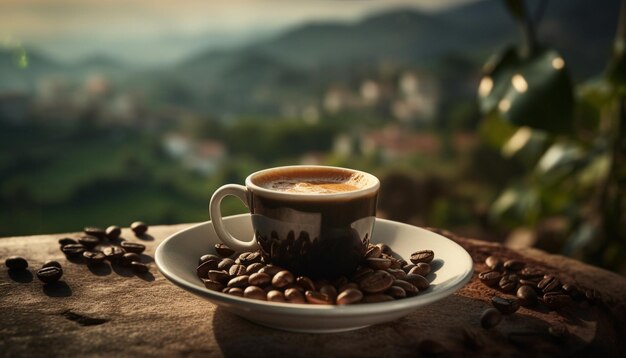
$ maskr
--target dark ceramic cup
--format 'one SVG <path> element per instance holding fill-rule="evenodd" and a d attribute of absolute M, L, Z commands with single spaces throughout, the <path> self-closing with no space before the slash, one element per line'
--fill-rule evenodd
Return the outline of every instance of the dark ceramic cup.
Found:
<path fill-rule="evenodd" d="M 335 278 L 342 275 L 350 275 L 363 259 L 370 239 L 375 221 L 377 198 L 380 185 L 379 180 L 371 174 L 351 169 L 321 166 L 290 166 L 267 169 L 254 173 L 246 178 L 245 186 L 233 184 L 224 185 L 213 194 L 209 206 L 212 222 L 217 235 L 227 246 L 242 252 L 260 249 L 266 262 L 283 267 L 298 275 L 306 275 L 313 278 Z M 243 241 L 232 236 L 224 227 L 220 210 L 220 202 L 228 195 L 239 197 L 250 210 L 254 236 L 252 241 Z"/>

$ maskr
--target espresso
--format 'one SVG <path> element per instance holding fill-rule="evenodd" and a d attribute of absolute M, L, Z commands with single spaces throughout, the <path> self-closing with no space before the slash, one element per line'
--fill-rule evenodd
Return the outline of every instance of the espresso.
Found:
<path fill-rule="evenodd" d="M 281 192 L 300 194 L 334 194 L 354 191 L 362 188 L 367 184 L 365 179 L 360 174 L 337 169 L 321 168 L 303 168 L 299 169 L 293 169 L 271 172 L 256 178 L 254 183 L 264 188 Z"/>

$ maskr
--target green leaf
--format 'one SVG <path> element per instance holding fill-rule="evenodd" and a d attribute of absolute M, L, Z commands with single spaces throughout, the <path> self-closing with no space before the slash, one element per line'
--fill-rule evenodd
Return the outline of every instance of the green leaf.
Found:
<path fill-rule="evenodd" d="M 517 227 L 520 223 L 530 224 L 534 224 L 540 213 L 540 198 L 539 193 L 536 189 L 522 185 L 510 187 L 503 191 L 490 207 L 490 217 L 497 222 L 504 222 Z"/>
<path fill-rule="evenodd" d="M 531 129 L 530 127 L 520 127 L 509 139 L 502 148 L 502 155 L 508 158 L 518 158 L 528 165 L 530 166 L 534 165 L 545 150 L 547 146 L 549 138 L 545 132 Z"/>
<path fill-rule="evenodd" d="M 537 164 L 536 171 L 539 174 L 545 179 L 559 180 L 565 178 L 570 174 L 586 160 L 585 152 L 579 147 L 573 144 L 564 142 L 560 142 L 552 145 L 543 155 Z"/>
<path fill-rule="evenodd" d="M 623 92 L 626 82 L 626 41 L 622 38 L 617 38 L 614 44 L 613 49 L 611 56 L 611 59 L 607 68 L 606 75 L 610 82 L 614 85 L 621 88 Z"/>
<path fill-rule="evenodd" d="M 485 66 L 485 73 L 480 83 L 478 94 L 481 111 L 486 114 L 495 112 L 513 124 L 519 126 L 526 126 L 554 133 L 562 133 L 571 132 L 572 124 L 574 100 L 572 83 L 563 59 L 555 50 L 547 48 L 539 48 L 529 56 L 523 56 L 513 47 L 509 47 L 503 52 L 489 60 Z"/>

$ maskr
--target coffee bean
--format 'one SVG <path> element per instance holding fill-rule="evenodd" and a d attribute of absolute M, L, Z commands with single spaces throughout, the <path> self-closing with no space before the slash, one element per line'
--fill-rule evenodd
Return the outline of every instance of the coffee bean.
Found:
<path fill-rule="evenodd" d="M 148 230 L 148 226 L 144 222 L 138 221 L 136 221 L 132 223 L 130 227 L 131 229 L 137 237 L 143 236 Z"/>
<path fill-rule="evenodd" d="M 584 299 L 585 298 L 584 294 L 580 289 L 579 287 L 574 284 L 568 283 L 562 285 L 562 290 L 566 293 L 571 296 L 573 300 L 580 301 Z"/>
<path fill-rule="evenodd" d="M 244 293 L 243 289 L 238 287 L 230 287 L 227 292 L 228 294 L 240 297 L 243 297 Z"/>
<path fill-rule="evenodd" d="M 340 277 L 332 281 L 332 285 L 337 288 L 338 288 L 348 283 L 349 282 L 348 278 L 344 276 L 340 276 Z"/>
<path fill-rule="evenodd" d="M 519 277 L 526 279 L 532 279 L 541 278 L 544 276 L 544 272 L 542 270 L 535 268 L 529 267 L 525 267 L 518 273 Z"/>
<path fill-rule="evenodd" d="M 100 251 L 86 251 L 84 252 L 83 253 L 83 257 L 88 265 L 95 265 L 100 264 L 105 260 L 106 256 Z"/>
<path fill-rule="evenodd" d="M 561 291 L 560 290 L 561 288 L 561 284 L 559 280 L 555 277 L 550 275 L 546 275 L 543 280 L 540 281 L 537 285 L 537 287 L 543 291 L 544 293 Z"/>
<path fill-rule="evenodd" d="M 383 271 L 376 271 L 369 276 L 365 277 L 359 284 L 362 291 L 369 293 L 378 293 L 382 292 L 386 290 L 393 285 L 395 278 L 387 272 Z"/>
<path fill-rule="evenodd" d="M 368 258 L 378 258 L 381 256 L 382 252 L 381 248 L 377 246 L 371 246 L 367 251 L 365 257 Z"/>
<path fill-rule="evenodd" d="M 402 288 L 408 296 L 414 296 L 418 294 L 419 293 L 419 289 L 412 284 L 406 281 L 402 280 L 395 280 L 392 286 L 396 286 Z"/>
<path fill-rule="evenodd" d="M 149 271 L 149 266 L 143 263 L 137 261 L 133 261 L 132 263 L 131 261 L 131 267 L 133 270 L 134 271 L 138 273 L 145 273 Z"/>
<path fill-rule="evenodd" d="M 229 258 L 223 258 L 218 264 L 218 269 L 221 270 L 226 270 L 228 271 L 235 263 L 235 261 Z"/>
<path fill-rule="evenodd" d="M 387 291 L 386 289 L 385 294 L 389 295 L 397 299 L 403 298 L 407 297 L 407 293 L 401 287 L 397 286 L 391 286 Z"/>
<path fill-rule="evenodd" d="M 324 294 L 319 292 L 309 290 L 305 292 L 305 298 L 308 303 L 315 304 L 329 305 L 333 304 L 333 300 L 331 298 Z"/>
<path fill-rule="evenodd" d="M 367 258 L 366 261 L 367 265 L 371 268 L 375 270 L 384 270 L 390 267 L 391 265 L 391 260 L 383 258 Z"/>
<path fill-rule="evenodd" d="M 62 246 L 61 251 L 68 257 L 74 258 L 83 256 L 82 255 L 82 253 L 87 249 L 81 244 L 69 244 Z"/>
<path fill-rule="evenodd" d="M 250 285 L 262 287 L 270 283 L 272 279 L 267 273 L 261 273 L 257 272 L 250 275 L 249 279 L 249 283 Z"/>
<path fill-rule="evenodd" d="M 248 286 L 249 284 L 249 276 L 247 275 L 241 275 L 243 276 L 238 276 L 233 278 L 229 280 L 227 286 L 230 287 L 237 287 L 244 288 Z"/>
<path fill-rule="evenodd" d="M 433 260 L 434 256 L 434 252 L 431 250 L 421 250 L 416 252 L 415 252 L 410 256 L 410 260 L 413 264 L 417 264 L 421 262 L 428 263 L 429 263 Z"/>
<path fill-rule="evenodd" d="M 537 287 L 539 280 L 535 279 L 520 279 L 519 281 L 519 285 L 524 285 L 532 287 L 535 291 L 539 290 Z"/>
<path fill-rule="evenodd" d="M 221 291 L 224 289 L 224 285 L 220 282 L 214 280 L 208 279 L 202 279 L 202 281 L 207 289 L 215 291 Z"/>
<path fill-rule="evenodd" d="M 245 252 L 239 255 L 238 260 L 237 258 L 236 263 L 237 261 L 241 264 L 246 265 L 246 266 L 254 263 L 260 263 L 262 258 L 260 252 L 256 251 L 254 252 Z"/>
<path fill-rule="evenodd" d="M 217 268 L 217 263 L 215 260 L 211 259 L 209 260 L 204 262 L 197 267 L 196 272 L 198 277 L 201 278 L 208 278 L 208 272 L 211 270 L 216 270 Z"/>
<path fill-rule="evenodd" d="M 347 288 L 339 293 L 336 299 L 336 305 L 347 305 L 356 303 L 360 301 L 363 297 L 363 293 L 359 290 L 355 288 Z"/>
<path fill-rule="evenodd" d="M 231 278 L 231 277 L 226 271 L 220 270 L 209 270 L 207 274 L 208 279 L 214 281 L 221 282 L 219 283 L 224 283 L 228 282 Z"/>
<path fill-rule="evenodd" d="M 498 325 L 502 320 L 502 315 L 500 311 L 494 308 L 488 308 L 482 313 L 480 321 L 481 321 L 481 326 L 485 329 L 489 329 L 494 327 Z"/>
<path fill-rule="evenodd" d="M 57 261 L 51 260 L 49 260 L 43 263 L 42 268 L 51 267 L 55 267 L 62 268 L 61 264 Z"/>
<path fill-rule="evenodd" d="M 507 271 L 511 271 L 516 272 L 524 268 L 525 266 L 525 262 L 517 260 L 506 260 L 508 261 L 504 262 L 504 267 Z"/>
<path fill-rule="evenodd" d="M 127 252 L 130 252 L 140 254 L 146 249 L 145 245 L 138 243 L 134 243 L 125 241 L 121 243 L 121 247 Z"/>
<path fill-rule="evenodd" d="M 407 273 L 412 274 L 417 274 L 425 277 L 426 276 L 431 272 L 431 266 L 427 263 L 420 262 L 413 268 Z"/>
<path fill-rule="evenodd" d="M 58 241 L 61 246 L 64 246 L 70 244 L 77 244 L 79 243 L 75 240 L 71 238 L 61 238 L 63 239 L 59 239 Z"/>
<path fill-rule="evenodd" d="M 284 295 L 287 301 L 291 303 L 306 303 L 306 300 L 304 294 L 300 291 L 294 288 L 289 288 L 285 290 Z"/>
<path fill-rule="evenodd" d="M 523 285 L 518 288 L 516 295 L 518 299 L 520 304 L 523 306 L 530 306 L 534 305 L 537 301 L 538 296 L 537 295 L 536 291 L 532 287 L 527 285 Z"/>
<path fill-rule="evenodd" d="M 265 301 L 267 297 L 266 292 L 262 289 L 260 287 L 254 286 L 249 286 L 245 288 L 244 293 L 244 297 L 251 299 L 261 300 Z"/>
<path fill-rule="evenodd" d="M 109 240 L 118 240 L 121 234 L 121 229 L 120 227 L 115 225 L 110 225 L 105 231 L 106 238 L 107 236 Z"/>
<path fill-rule="evenodd" d="M 338 292 L 340 292 L 344 291 L 348 289 L 358 289 L 359 287 L 360 286 L 356 283 L 352 282 L 348 282 L 348 283 L 338 287 Z"/>
<path fill-rule="evenodd" d="M 92 249 L 100 243 L 100 239 L 98 237 L 94 236 L 84 236 L 78 239 L 79 243 L 83 245 L 84 247 L 88 249 Z"/>
<path fill-rule="evenodd" d="M 374 245 L 378 247 L 379 247 L 382 253 L 383 254 L 392 255 L 393 251 L 392 250 L 388 245 L 381 243 Z"/>
<path fill-rule="evenodd" d="M 505 292 L 512 292 L 516 290 L 518 283 L 519 279 L 517 275 L 513 274 L 508 274 L 503 276 L 500 280 L 498 284 L 501 290 Z"/>
<path fill-rule="evenodd" d="M 500 271 L 503 269 L 503 261 L 498 257 L 494 256 L 490 256 L 486 258 L 485 263 L 491 270 Z"/>
<path fill-rule="evenodd" d="M 234 276 L 238 276 L 243 275 L 245 274 L 247 270 L 245 266 L 239 264 L 235 264 L 229 267 L 229 275 Z"/>
<path fill-rule="evenodd" d="M 106 236 L 106 232 L 103 228 L 89 226 L 84 228 L 84 233 L 89 236 L 93 236 L 99 238 L 99 239 L 107 237 Z"/>
<path fill-rule="evenodd" d="M 246 274 L 250 275 L 254 273 L 257 273 L 260 269 L 264 267 L 265 266 L 261 263 L 254 263 L 246 267 Z"/>
<path fill-rule="evenodd" d="M 334 301 L 337 296 L 337 292 L 336 288 L 332 285 L 331 284 L 327 284 L 322 286 L 321 286 L 319 290 L 320 293 L 326 295 L 330 300 L 334 302 Z"/>
<path fill-rule="evenodd" d="M 543 302 L 550 308 L 556 310 L 567 306 L 572 303 L 572 299 L 569 295 L 559 292 L 549 292 L 544 294 L 543 298 Z"/>
<path fill-rule="evenodd" d="M 210 260 L 214 260 L 220 262 L 221 262 L 221 259 L 215 255 L 210 254 L 206 254 L 201 256 L 198 262 L 198 265 L 202 265 L 201 264 Z M 234 264 L 234 261 L 233 262 Z"/>
<path fill-rule="evenodd" d="M 317 289 L 316 288 L 312 280 L 309 278 L 305 276 L 300 276 L 296 279 L 296 283 L 306 291 L 309 290 L 313 291 Z"/>
<path fill-rule="evenodd" d="M 261 272 L 266 273 L 272 277 L 278 273 L 279 272 L 284 270 L 284 269 L 278 266 L 272 265 L 271 264 L 264 267 L 260 270 L 258 271 Z"/>
<path fill-rule="evenodd" d="M 292 283 L 294 283 L 295 279 L 295 278 L 292 273 L 286 270 L 285 270 L 278 272 L 272 279 L 272 284 L 273 286 L 278 288 L 282 288 Z"/>
<path fill-rule="evenodd" d="M 478 277 L 481 282 L 486 285 L 492 287 L 496 286 L 502 278 L 503 274 L 497 271 L 487 271 L 479 273 Z"/>
<path fill-rule="evenodd" d="M 120 261 L 120 265 L 124 266 L 125 267 L 130 267 L 133 261 L 135 261 L 140 262 L 141 260 L 140 256 L 138 254 L 134 253 L 126 253 L 121 257 Z"/>
<path fill-rule="evenodd" d="M 362 298 L 362 302 L 365 303 L 376 303 L 392 301 L 394 300 L 394 298 L 388 295 L 380 293 L 376 293 L 378 294 L 367 294 Z"/>
<path fill-rule="evenodd" d="M 430 285 L 429 281 L 427 279 L 420 275 L 414 274 L 408 274 L 403 280 L 408 282 L 415 286 L 416 287 L 421 291 L 428 289 Z"/>
<path fill-rule="evenodd" d="M 28 264 L 27 260 L 21 257 L 17 256 L 10 256 L 12 257 L 8 257 L 5 261 L 5 265 L 10 269 L 15 270 L 23 270 L 27 268 Z"/>
<path fill-rule="evenodd" d="M 509 299 L 496 296 L 491 297 L 491 302 L 494 307 L 503 314 L 508 315 L 512 314 L 518 310 L 520 306 L 518 300 L 514 299 Z"/>
<path fill-rule="evenodd" d="M 284 294 L 280 291 L 276 290 L 272 290 L 267 293 L 267 301 L 276 302 L 285 302 L 285 298 Z"/>
<path fill-rule="evenodd" d="M 216 253 L 222 257 L 228 257 L 232 256 L 235 252 L 236 251 L 230 248 L 226 245 L 222 243 L 219 243 L 214 245 Z"/>
<path fill-rule="evenodd" d="M 416 267 L 416 265 L 411 263 L 411 264 L 404 265 L 402 268 L 403 270 L 404 271 L 408 273 L 412 268 Z"/>
<path fill-rule="evenodd" d="M 109 246 L 111 247 L 106 247 L 103 251 L 108 260 L 112 262 L 116 262 L 118 260 L 125 254 L 125 250 L 119 247 L 115 246 Z"/>
<path fill-rule="evenodd" d="M 393 269 L 401 269 L 404 264 L 403 263 L 403 262 L 397 259 L 392 257 L 393 258 L 390 258 L 391 263 L 390 268 Z"/>
<path fill-rule="evenodd" d="M 60 268 L 55 266 L 49 266 L 51 267 L 47 267 L 39 269 L 36 274 L 38 279 L 43 282 L 46 283 L 50 283 L 58 281 L 62 276 L 64 271 Z"/>
<path fill-rule="evenodd" d="M 401 269 L 396 269 L 390 268 L 386 270 L 389 273 L 397 279 L 402 279 L 406 277 L 407 273 L 405 272 Z"/>
<path fill-rule="evenodd" d="M 373 274 L 374 270 L 372 268 L 366 267 L 359 267 L 356 271 L 352 278 L 353 281 L 358 283 L 364 279 L 372 274 Z"/>

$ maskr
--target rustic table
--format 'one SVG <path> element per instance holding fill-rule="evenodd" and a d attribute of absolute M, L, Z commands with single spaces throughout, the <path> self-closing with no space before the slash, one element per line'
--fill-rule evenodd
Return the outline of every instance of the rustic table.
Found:
<path fill-rule="evenodd" d="M 220 356 L 351 356 L 366 357 L 436 355 L 515 356 L 521 353 L 558 356 L 603 354 L 626 357 L 626 278 L 573 260 L 532 249 L 512 251 L 500 245 L 458 237 L 446 232 L 439 232 L 461 244 L 474 258 L 476 273 L 485 270 L 484 259 L 491 254 L 522 259 L 566 279 L 574 279 L 581 285 L 597 289 L 602 297 L 596 304 L 579 303 L 559 311 L 522 308 L 493 329 L 485 330 L 480 327 L 480 316 L 495 291 L 479 283 L 475 274 L 470 283 L 450 297 L 420 309 L 400 320 L 341 334 L 303 334 L 278 331 L 253 324 L 173 285 L 159 273 L 151 258 L 157 246 L 164 238 L 190 225 L 152 227 L 142 241 L 147 247 L 145 259 L 152 267 L 149 273 L 136 275 L 130 270 L 106 264 L 96 268 L 68 261 L 59 249 L 58 239 L 69 235 L 48 235 L 0 239 L 0 260 L 12 255 L 24 256 L 29 262 L 28 272 L 9 272 L 3 264 L 0 273 L 0 356 Z M 33 274 L 48 259 L 58 260 L 65 267 L 62 283 L 44 286 Z M 560 338 L 548 333 L 550 325 L 564 325 L 570 333 Z M 122 236 L 137 241 L 129 230 L 124 230 Z"/>

